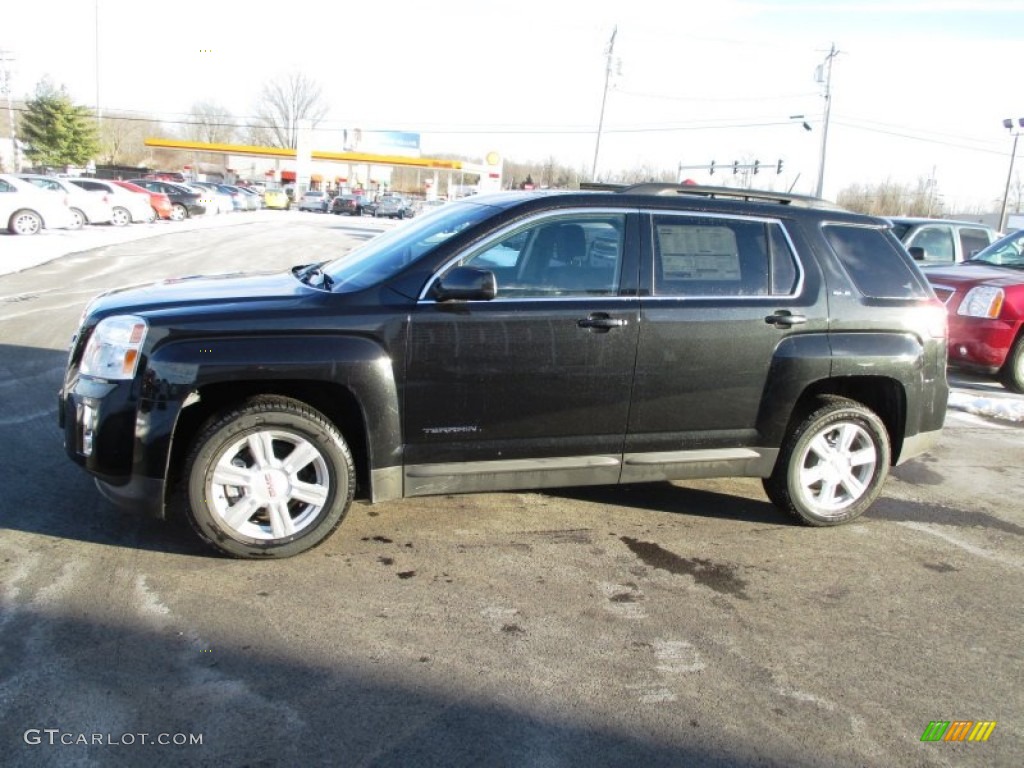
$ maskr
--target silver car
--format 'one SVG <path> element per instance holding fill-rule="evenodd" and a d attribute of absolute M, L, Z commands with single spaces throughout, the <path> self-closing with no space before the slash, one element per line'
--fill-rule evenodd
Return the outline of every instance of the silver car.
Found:
<path fill-rule="evenodd" d="M 67 195 L 72 215 L 76 218 L 76 229 L 86 224 L 101 224 L 110 223 L 113 218 L 113 206 L 106 196 L 92 194 L 87 191 L 63 178 L 34 174 L 19 174 L 19 178 L 29 182 L 42 189 Z"/>
<path fill-rule="evenodd" d="M 330 202 L 330 198 L 325 192 L 318 190 L 307 190 L 300 199 L 298 206 L 299 211 L 307 210 L 324 213 L 327 212 Z"/>

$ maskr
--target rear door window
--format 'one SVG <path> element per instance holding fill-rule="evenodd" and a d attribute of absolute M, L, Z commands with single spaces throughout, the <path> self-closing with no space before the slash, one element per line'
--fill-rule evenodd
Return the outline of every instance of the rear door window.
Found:
<path fill-rule="evenodd" d="M 792 250 L 779 223 L 718 217 L 660 214 L 653 217 L 654 230 L 655 268 L 654 292 L 659 296 L 698 297 L 734 297 L 788 295 L 795 291 L 798 283 L 799 272 Z"/>
<path fill-rule="evenodd" d="M 831 224 L 823 227 L 824 236 L 858 289 L 869 298 L 907 298 L 920 299 L 929 297 L 928 288 L 906 253 L 895 244 L 884 230 L 879 228 L 849 225 Z"/>
<path fill-rule="evenodd" d="M 972 228 L 960 228 L 959 235 L 961 244 L 961 248 L 964 258 L 969 258 L 974 254 L 989 245 L 991 241 L 987 230 Z"/>

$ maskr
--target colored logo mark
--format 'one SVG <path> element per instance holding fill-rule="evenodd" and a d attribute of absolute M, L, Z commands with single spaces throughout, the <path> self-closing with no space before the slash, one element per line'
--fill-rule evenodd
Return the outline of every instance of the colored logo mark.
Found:
<path fill-rule="evenodd" d="M 968 741 L 977 742 L 987 741 L 991 735 L 997 723 L 996 721 L 931 721 L 922 734 L 920 741 L 933 742 L 941 741 L 956 742 Z"/>

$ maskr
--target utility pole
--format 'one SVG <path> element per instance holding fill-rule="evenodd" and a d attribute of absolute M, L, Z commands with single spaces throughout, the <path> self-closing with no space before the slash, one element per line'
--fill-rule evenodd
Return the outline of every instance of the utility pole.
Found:
<path fill-rule="evenodd" d="M 606 51 L 606 73 L 599 120 L 591 179 L 597 182 L 597 174 L 598 160 L 603 128 L 603 124 L 608 91 L 612 70 L 613 56 L 615 40 L 617 32 L 617 25 L 613 30 Z"/>
<path fill-rule="evenodd" d="M 12 100 L 13 82 L 12 65 L 14 61 L 13 54 L 0 49 L 0 91 L 6 96 L 11 146 L 12 171 L 16 173 L 21 170 L 19 152 L 16 136 L 16 126 Z"/>
<path fill-rule="evenodd" d="M 832 65 L 834 59 L 839 53 L 833 42 L 825 61 L 817 69 L 817 82 L 824 83 L 825 87 L 824 97 L 825 103 L 823 128 L 820 155 L 818 180 L 816 190 L 816 197 L 821 198 L 823 194 L 828 134 L 830 121 Z"/>
<path fill-rule="evenodd" d="M 94 40 L 95 46 L 94 55 L 96 102 L 96 114 L 97 130 L 100 130 L 102 116 L 101 112 L 100 91 L 100 56 L 99 33 L 99 0 L 94 0 Z"/>

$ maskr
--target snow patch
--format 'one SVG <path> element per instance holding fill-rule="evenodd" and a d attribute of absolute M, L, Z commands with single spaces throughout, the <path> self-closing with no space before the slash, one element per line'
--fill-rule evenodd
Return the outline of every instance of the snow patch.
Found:
<path fill-rule="evenodd" d="M 951 392 L 948 403 L 948 408 L 980 416 L 1016 423 L 1024 424 L 1024 400 L 1005 398 L 984 397 L 964 392 Z"/>

